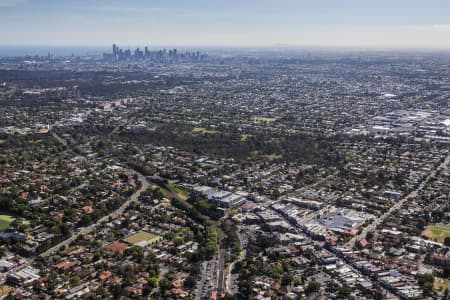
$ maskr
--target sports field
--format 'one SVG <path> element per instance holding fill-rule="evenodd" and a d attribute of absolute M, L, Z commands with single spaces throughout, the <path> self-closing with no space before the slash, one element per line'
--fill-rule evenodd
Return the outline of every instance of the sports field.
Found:
<path fill-rule="evenodd" d="M 144 242 L 153 243 L 157 241 L 161 238 L 160 236 L 156 235 L 143 231 L 139 232 L 138 232 L 126 238 L 124 241 L 130 244 L 134 244 L 132 245 L 138 244 Z"/>
<path fill-rule="evenodd" d="M 10 224 L 16 219 L 10 215 L 0 214 L 0 231 L 2 231 L 9 228 Z"/>
<path fill-rule="evenodd" d="M 449 225 L 441 224 L 434 224 L 436 225 L 431 225 L 427 227 L 423 233 L 424 236 L 431 240 L 443 243 L 446 237 L 450 237 L 450 227 Z"/>
<path fill-rule="evenodd" d="M 276 118 L 262 117 L 253 117 L 252 120 L 256 122 L 264 122 L 268 123 L 275 122 L 276 120 Z"/>
<path fill-rule="evenodd" d="M 271 155 L 266 155 L 267 160 L 270 162 L 271 162 L 275 160 L 279 160 L 279 159 L 283 158 L 283 156 L 279 154 L 269 154 Z"/>
<path fill-rule="evenodd" d="M 450 280 L 448 279 L 446 279 L 435 277 L 434 287 L 443 291 L 447 288 L 450 288 Z"/>
<path fill-rule="evenodd" d="M 197 127 L 192 130 L 192 133 L 199 134 L 215 134 L 218 132 L 215 130 L 211 130 L 201 127 Z"/>
<path fill-rule="evenodd" d="M 242 134 L 240 140 L 242 142 L 248 141 L 251 136 L 250 134 Z"/>

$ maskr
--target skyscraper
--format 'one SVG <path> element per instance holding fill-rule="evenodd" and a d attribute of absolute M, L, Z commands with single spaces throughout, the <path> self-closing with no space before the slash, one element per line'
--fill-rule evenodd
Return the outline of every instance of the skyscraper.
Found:
<path fill-rule="evenodd" d="M 115 43 L 114 45 L 113 43 L 112 48 L 113 46 L 113 59 L 116 60 L 117 60 L 117 56 L 118 48 Z"/>

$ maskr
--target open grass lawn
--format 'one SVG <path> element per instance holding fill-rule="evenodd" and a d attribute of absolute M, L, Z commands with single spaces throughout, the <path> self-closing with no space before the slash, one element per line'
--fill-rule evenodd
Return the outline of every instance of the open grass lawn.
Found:
<path fill-rule="evenodd" d="M 271 155 L 267 155 L 266 157 L 269 162 L 270 162 L 281 159 L 282 158 L 284 157 L 280 154 L 269 154 Z"/>
<path fill-rule="evenodd" d="M 240 140 L 242 142 L 248 141 L 251 136 L 252 135 L 246 134 L 242 134 Z"/>
<path fill-rule="evenodd" d="M 178 195 L 179 199 L 184 200 L 184 201 L 188 199 L 189 195 L 189 191 L 173 183 L 171 183 L 167 184 L 167 186 L 170 190 L 172 193 L 176 193 Z"/>
<path fill-rule="evenodd" d="M 197 134 L 215 134 L 218 132 L 215 130 L 211 130 L 201 127 L 197 127 L 192 130 L 192 133 Z"/>
<path fill-rule="evenodd" d="M 168 184 L 163 184 L 157 187 L 163 195 L 166 198 L 170 200 L 170 199 L 175 198 L 179 200 L 186 201 L 188 196 L 184 197 L 173 189 L 173 184 L 168 183 L 170 184 Z M 171 186 L 172 184 L 172 188 Z"/>
<path fill-rule="evenodd" d="M 0 140 L 0 145 L 4 144 L 6 141 L 1 139 Z"/>
<path fill-rule="evenodd" d="M 431 225 L 427 227 L 425 231 L 423 233 L 424 236 L 431 240 L 443 243 L 446 237 L 450 237 L 450 227 L 449 225 L 439 224 L 434 224 L 436 225 Z"/>
<path fill-rule="evenodd" d="M 0 214 L 0 231 L 2 231 L 9 228 L 10 224 L 16 219 L 10 215 Z"/>
<path fill-rule="evenodd" d="M 141 231 L 126 238 L 124 241 L 130 244 L 132 244 L 134 245 L 144 241 L 148 241 L 152 242 L 153 240 L 157 241 L 160 237 L 157 235 L 152 234 L 147 232 Z"/>
<path fill-rule="evenodd" d="M 266 123 L 275 122 L 276 120 L 276 118 L 260 117 L 253 117 L 252 120 L 256 122 L 268 122 Z"/>
<path fill-rule="evenodd" d="M 44 142 L 41 138 L 40 140 L 38 140 L 30 141 L 31 144 L 40 144 Z"/>
<path fill-rule="evenodd" d="M 450 290 L 450 280 L 448 279 L 446 279 L 435 277 L 434 287 L 439 289 L 443 291 L 444 290 L 447 288 L 449 288 Z"/>

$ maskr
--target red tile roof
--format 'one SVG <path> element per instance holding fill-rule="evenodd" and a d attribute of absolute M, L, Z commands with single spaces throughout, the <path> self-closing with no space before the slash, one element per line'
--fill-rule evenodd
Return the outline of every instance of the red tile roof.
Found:
<path fill-rule="evenodd" d="M 128 244 L 121 242 L 114 242 L 109 245 L 105 247 L 105 249 L 116 252 L 121 252 L 121 253 L 126 249 L 128 248 Z"/>

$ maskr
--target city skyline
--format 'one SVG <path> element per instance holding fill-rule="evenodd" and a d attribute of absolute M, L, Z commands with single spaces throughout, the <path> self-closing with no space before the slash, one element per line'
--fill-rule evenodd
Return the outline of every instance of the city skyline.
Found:
<path fill-rule="evenodd" d="M 374 299 L 381 300 L 450 299 L 450 15 L 450 0 L 62 0 L 0 0 L 0 235 L 0 299 L 84 299 L 225 300 Z"/>
<path fill-rule="evenodd" d="M 261 46 L 334 47 L 450 49 L 450 18 L 446 12 L 450 11 L 450 2 L 441 0 L 425 1 L 390 1 L 384 0 L 370 3 L 353 0 L 339 1 L 322 0 L 318 1 L 269 0 L 227 1 L 163 1 L 157 0 L 150 3 L 138 0 L 129 1 L 125 4 L 119 1 L 106 1 L 0 0 L 0 26 L 8 29 L 2 33 L 0 45 L 35 46 L 109 46 L 113 40 L 122 45 L 138 45 L 144 43 L 156 45 L 203 46 Z"/>

